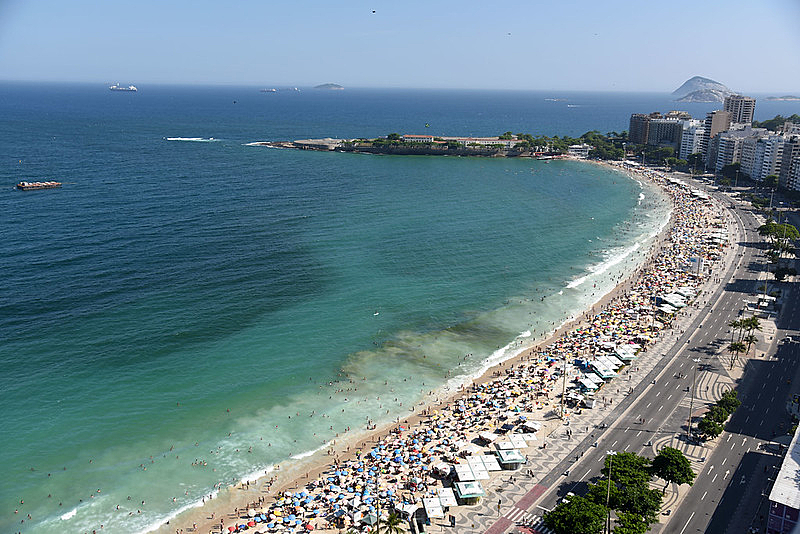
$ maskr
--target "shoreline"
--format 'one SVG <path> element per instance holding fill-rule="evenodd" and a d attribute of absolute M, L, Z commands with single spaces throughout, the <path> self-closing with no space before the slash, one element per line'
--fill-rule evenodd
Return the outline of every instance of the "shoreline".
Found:
<path fill-rule="evenodd" d="M 457 390 L 443 391 L 445 384 L 415 404 L 412 413 L 366 431 L 361 431 L 353 435 L 340 437 L 317 449 L 301 455 L 300 459 L 292 459 L 292 465 L 287 469 L 268 470 L 258 477 L 219 490 L 214 497 L 189 507 L 168 522 L 146 532 L 171 532 L 175 525 L 179 524 L 191 532 L 196 522 L 198 532 L 218 532 L 220 518 L 224 519 L 226 525 L 237 516 L 235 511 L 243 510 L 262 499 L 269 499 L 280 492 L 296 488 L 301 489 L 309 481 L 314 480 L 331 466 L 333 459 L 343 462 L 356 457 L 356 452 L 372 443 L 376 443 L 401 422 L 411 430 L 425 420 L 433 410 L 440 410 L 468 394 L 471 388 L 494 380 L 506 369 L 530 360 L 538 351 L 553 344 L 565 335 L 585 323 L 589 314 L 595 310 L 604 308 L 625 292 L 642 273 L 643 266 L 653 259 L 655 251 L 668 239 L 674 226 L 674 199 L 665 193 L 671 204 L 670 217 L 655 235 L 648 237 L 649 243 L 647 251 L 642 253 L 640 259 L 625 277 L 592 304 L 581 310 L 531 346 L 520 350 L 501 362 L 489 366 L 480 375 L 465 379 L 464 385 Z M 635 181 L 644 180 L 663 189 L 664 185 L 658 183 L 641 170 L 622 167 L 604 162 L 578 160 L 612 169 L 624 173 Z M 561 419 L 550 417 L 546 421 L 551 427 L 553 422 L 560 425 Z"/>

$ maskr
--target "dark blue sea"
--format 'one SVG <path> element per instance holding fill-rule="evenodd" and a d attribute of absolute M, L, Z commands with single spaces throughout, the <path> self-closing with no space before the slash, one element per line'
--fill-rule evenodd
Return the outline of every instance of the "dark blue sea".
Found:
<path fill-rule="evenodd" d="M 106 86 L 0 83 L 0 400 L 1 434 L 0 531 L 49 532 L 144 532 L 221 488 L 281 465 L 292 466 L 351 427 L 351 435 L 404 414 L 433 390 L 437 396 L 531 343 L 608 291 L 619 272 L 629 270 L 668 215 L 669 206 L 653 187 L 593 164 L 505 159 L 376 156 L 284 150 L 245 145 L 254 141 L 325 137 L 370 137 L 394 132 L 487 136 L 506 132 L 577 136 L 589 130 L 626 131 L 630 113 L 686 109 L 699 118 L 715 105 L 679 105 L 658 94 L 372 90 L 259 92 L 257 87 L 140 87 L 137 93 L 110 92 Z M 800 112 L 798 102 L 758 102 L 757 119 Z M 63 181 L 62 189 L 28 192 L 14 190 L 17 181 Z"/>

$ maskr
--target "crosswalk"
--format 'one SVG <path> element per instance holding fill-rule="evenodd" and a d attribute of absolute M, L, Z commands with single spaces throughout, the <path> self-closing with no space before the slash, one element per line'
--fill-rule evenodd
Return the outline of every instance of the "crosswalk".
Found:
<path fill-rule="evenodd" d="M 556 534 L 552 530 L 545 525 L 543 518 L 535 514 L 526 511 L 514 506 L 510 511 L 505 514 L 506 518 L 515 523 L 525 525 L 531 531 L 536 534 Z"/>

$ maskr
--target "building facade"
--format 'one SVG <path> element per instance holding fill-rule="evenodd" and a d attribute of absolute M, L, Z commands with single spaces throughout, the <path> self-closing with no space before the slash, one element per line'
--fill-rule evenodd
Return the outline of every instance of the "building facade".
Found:
<path fill-rule="evenodd" d="M 702 142 L 705 131 L 704 121 L 691 119 L 683 121 L 681 131 L 679 154 L 679 158 L 686 159 L 690 154 L 702 152 Z"/>
<path fill-rule="evenodd" d="M 703 136 L 701 142 L 701 152 L 707 159 L 709 167 L 714 166 L 710 163 L 713 161 L 709 156 L 709 150 L 710 142 L 718 134 L 729 129 L 731 123 L 729 111 L 716 110 L 708 113 L 705 119 Z"/>
<path fill-rule="evenodd" d="M 756 100 L 753 98 L 741 95 L 731 95 L 724 98 L 724 111 L 729 112 L 731 122 L 736 123 L 751 124 L 753 120 Z"/>
<path fill-rule="evenodd" d="M 631 115 L 629 126 L 629 141 L 634 144 L 643 145 L 647 143 L 649 132 L 649 128 L 650 116 L 645 114 L 637 113 Z"/>

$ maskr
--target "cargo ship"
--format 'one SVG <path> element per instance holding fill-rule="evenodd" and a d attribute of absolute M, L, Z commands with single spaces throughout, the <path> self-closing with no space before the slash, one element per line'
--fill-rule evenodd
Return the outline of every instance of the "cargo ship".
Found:
<path fill-rule="evenodd" d="M 112 91 L 138 92 L 138 90 L 134 85 L 130 85 L 126 87 L 124 86 L 119 85 L 119 83 L 117 83 L 108 87 Z"/>
<path fill-rule="evenodd" d="M 42 182 L 19 182 L 16 186 L 17 189 L 25 191 L 32 190 L 59 188 L 63 185 L 61 182 L 50 181 Z"/>

